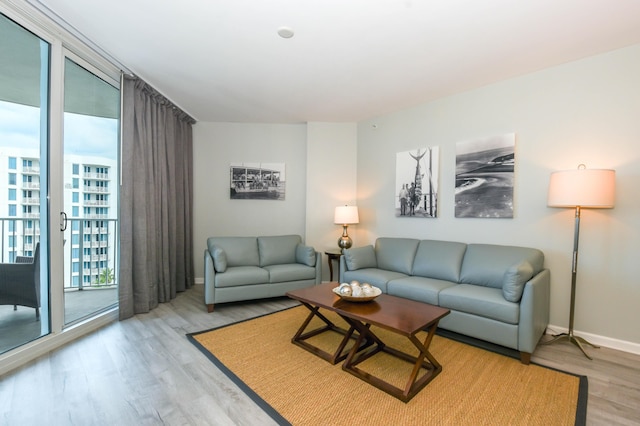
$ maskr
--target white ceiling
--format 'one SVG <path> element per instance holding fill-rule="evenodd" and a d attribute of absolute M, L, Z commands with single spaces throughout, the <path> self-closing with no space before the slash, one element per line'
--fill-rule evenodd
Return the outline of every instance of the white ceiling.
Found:
<path fill-rule="evenodd" d="M 347 122 L 363 120 L 508 78 L 640 42 L 640 0 L 188 0 L 38 0 L 110 55 L 153 86 L 198 120 L 211 121 L 292 123 L 312 121 Z M 284 39 L 276 34 L 280 26 L 290 26 L 295 32 L 294 38 Z"/>

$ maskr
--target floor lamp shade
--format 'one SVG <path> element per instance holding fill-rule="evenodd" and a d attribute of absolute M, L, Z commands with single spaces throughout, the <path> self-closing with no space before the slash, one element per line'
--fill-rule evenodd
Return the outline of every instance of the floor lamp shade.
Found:
<path fill-rule="evenodd" d="M 574 170 L 559 171 L 551 174 L 548 196 L 548 206 L 553 207 L 565 207 L 569 208 L 573 207 L 594 208 L 611 208 L 614 206 L 615 194 L 615 170 L 578 168 Z"/>

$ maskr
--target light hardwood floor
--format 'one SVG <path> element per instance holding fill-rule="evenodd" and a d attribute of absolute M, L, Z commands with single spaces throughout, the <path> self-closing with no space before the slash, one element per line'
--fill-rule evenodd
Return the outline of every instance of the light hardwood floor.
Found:
<path fill-rule="evenodd" d="M 0 378 L 0 425 L 269 425 L 275 423 L 185 338 L 185 334 L 220 326 L 294 305 L 293 301 L 284 298 L 258 302 L 218 305 L 214 313 L 208 314 L 203 303 L 203 287 L 195 286 L 169 303 L 163 304 L 149 314 L 138 315 L 131 319 L 111 324 Z M 589 397 L 587 425 L 640 425 L 640 356 L 603 348 L 589 350 L 595 359 L 591 362 L 575 348 L 566 343 L 538 347 L 531 361 L 589 377 Z"/>

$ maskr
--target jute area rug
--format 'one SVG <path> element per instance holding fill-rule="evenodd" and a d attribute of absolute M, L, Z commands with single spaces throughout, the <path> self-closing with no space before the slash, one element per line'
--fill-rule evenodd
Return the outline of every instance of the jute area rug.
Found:
<path fill-rule="evenodd" d="M 272 314 L 212 330 L 188 335 L 189 339 L 279 423 L 298 425 L 563 425 L 585 424 L 587 386 L 586 378 L 532 364 L 523 366 L 519 360 L 436 335 L 429 350 L 443 366 L 442 372 L 409 402 L 405 403 L 366 383 L 341 369 L 341 363 L 333 365 L 291 343 L 291 339 L 309 312 L 306 308 L 299 306 Z M 409 375 L 409 364 L 380 353 L 361 364 L 363 368 L 403 388 Z M 389 345 L 410 353 L 415 352 L 407 339 L 381 329 L 373 330 Z M 312 343 L 333 352 L 341 336 L 331 331 L 315 337 Z M 328 312 L 324 312 L 336 325 L 343 326 L 344 321 Z"/>

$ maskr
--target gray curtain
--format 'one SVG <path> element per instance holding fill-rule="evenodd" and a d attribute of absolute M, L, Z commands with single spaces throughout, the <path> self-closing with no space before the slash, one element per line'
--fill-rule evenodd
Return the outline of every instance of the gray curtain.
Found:
<path fill-rule="evenodd" d="M 183 291 L 193 286 L 194 278 L 192 232 L 192 198 L 193 194 L 192 173 L 193 156 L 192 145 L 192 125 L 195 121 L 139 78 L 124 76 L 122 84 L 122 184 L 120 192 L 120 249 L 119 304 L 120 319 L 127 319 L 135 314 L 148 312 L 160 303 L 167 302 L 174 298 L 177 292 Z"/>

